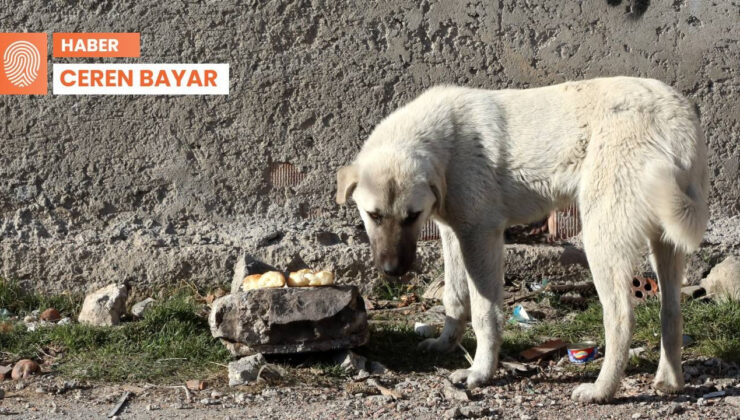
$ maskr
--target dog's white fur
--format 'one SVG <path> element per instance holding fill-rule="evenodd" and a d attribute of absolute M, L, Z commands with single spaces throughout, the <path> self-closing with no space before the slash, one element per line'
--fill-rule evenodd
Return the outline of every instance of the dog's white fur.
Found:
<path fill-rule="evenodd" d="M 658 275 L 661 294 L 661 356 L 653 387 L 666 392 L 676 392 L 684 387 L 680 361 L 682 329 L 679 295 L 687 253 L 699 247 L 709 215 L 706 200 L 708 185 L 705 142 L 695 111 L 685 98 L 664 83 L 649 79 L 616 77 L 566 83 L 542 88 L 492 91 L 446 86 L 432 88 L 382 121 L 369 137 L 352 166 L 339 171 L 338 203 L 350 197 L 356 201 L 372 241 L 374 224 L 366 215 L 375 208 L 400 218 L 412 208 L 423 211 L 415 229 L 431 216 L 440 229 L 444 254 L 446 323 L 440 337 L 421 342 L 423 350 L 450 351 L 458 345 L 469 317 L 478 341 L 473 366 L 453 373 L 451 379 L 474 387 L 490 381 L 497 365 L 504 316 L 501 308 L 503 288 L 503 231 L 507 226 L 539 220 L 553 209 L 573 201 L 579 205 L 583 228 L 583 241 L 597 291 L 603 306 L 606 344 L 604 365 L 595 383 L 578 385 L 571 396 L 578 401 L 606 401 L 614 395 L 626 365 L 634 321 L 629 280 L 645 243 L 650 247 L 652 264 Z M 386 203 L 381 192 L 387 181 L 397 183 L 400 192 Z"/>

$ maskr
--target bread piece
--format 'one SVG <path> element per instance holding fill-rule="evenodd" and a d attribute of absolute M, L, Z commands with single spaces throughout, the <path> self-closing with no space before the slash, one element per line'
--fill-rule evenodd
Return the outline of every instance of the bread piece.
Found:
<path fill-rule="evenodd" d="M 287 278 L 287 283 L 289 287 L 305 287 L 309 286 L 309 280 L 306 274 L 311 274 L 311 270 L 307 269 L 302 269 L 295 272 L 290 272 L 288 280 Z"/>
<path fill-rule="evenodd" d="M 243 291 L 255 289 L 268 288 L 277 288 L 284 287 L 286 282 L 284 276 L 281 272 L 272 271 L 262 274 L 249 275 L 243 280 L 242 287 Z"/>
<path fill-rule="evenodd" d="M 329 286 L 334 284 L 334 274 L 329 271 L 323 270 L 315 273 L 311 273 L 306 275 L 309 281 L 309 286 L 313 287 L 320 286 Z"/>

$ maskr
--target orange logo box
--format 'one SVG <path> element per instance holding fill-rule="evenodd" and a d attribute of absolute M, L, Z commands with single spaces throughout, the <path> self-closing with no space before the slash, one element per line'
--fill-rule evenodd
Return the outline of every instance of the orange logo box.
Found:
<path fill-rule="evenodd" d="M 53 33 L 53 57 L 140 57 L 140 33 Z"/>
<path fill-rule="evenodd" d="M 47 94 L 47 35 L 43 33 L 0 33 L 0 94 Z"/>

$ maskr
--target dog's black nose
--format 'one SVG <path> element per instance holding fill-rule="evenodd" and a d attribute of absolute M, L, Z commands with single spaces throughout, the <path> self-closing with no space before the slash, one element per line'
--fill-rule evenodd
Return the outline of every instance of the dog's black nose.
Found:
<path fill-rule="evenodd" d="M 387 263 L 385 264 L 383 264 L 382 269 L 385 274 L 389 275 L 393 275 L 393 273 L 396 269 L 395 267 Z"/>
<path fill-rule="evenodd" d="M 384 262 L 382 267 L 381 267 L 384 273 L 390 276 L 392 276 L 395 271 L 396 271 L 396 267 L 392 264 L 386 262 L 385 264 Z"/>
<path fill-rule="evenodd" d="M 387 275 L 392 276 L 396 276 L 400 274 L 400 271 L 398 265 L 385 262 L 387 263 L 383 263 L 382 268 L 383 272 Z"/>

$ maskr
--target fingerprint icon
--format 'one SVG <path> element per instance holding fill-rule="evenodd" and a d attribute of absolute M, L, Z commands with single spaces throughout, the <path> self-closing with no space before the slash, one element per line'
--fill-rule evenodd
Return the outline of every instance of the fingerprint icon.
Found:
<path fill-rule="evenodd" d="M 39 50 L 31 43 L 27 41 L 16 41 L 9 45 L 5 51 L 3 58 L 4 72 L 10 83 L 18 87 L 26 87 L 32 84 L 38 76 L 41 58 Z"/>

